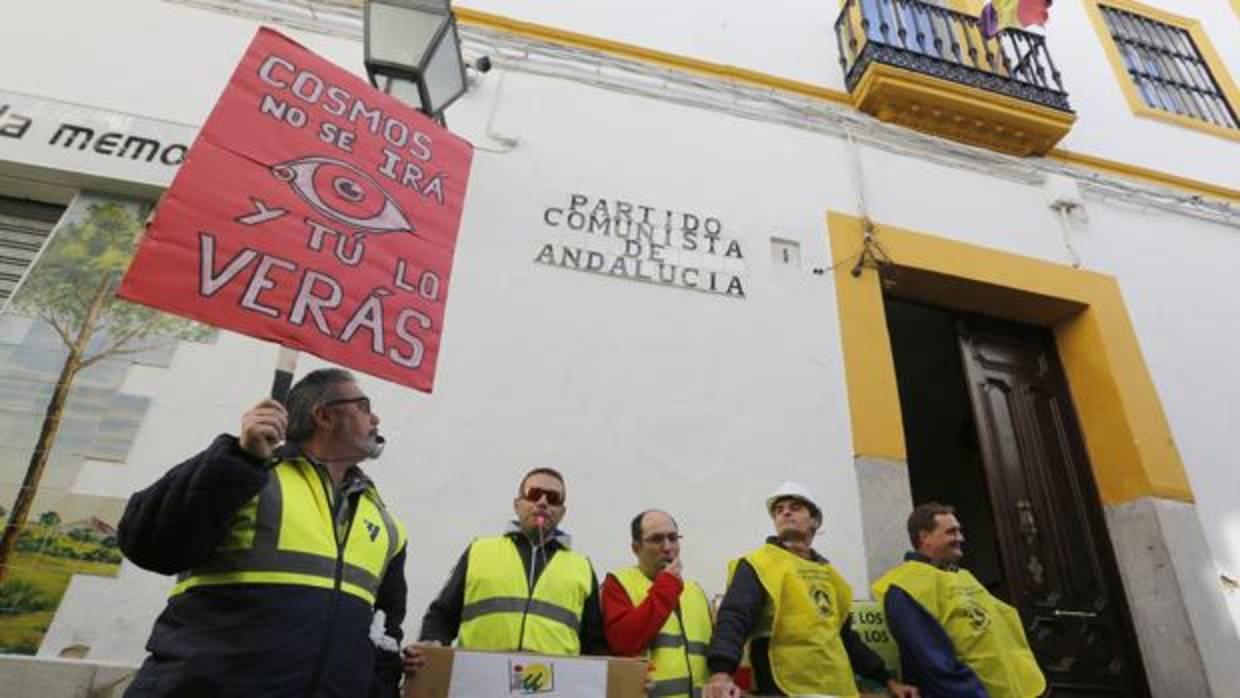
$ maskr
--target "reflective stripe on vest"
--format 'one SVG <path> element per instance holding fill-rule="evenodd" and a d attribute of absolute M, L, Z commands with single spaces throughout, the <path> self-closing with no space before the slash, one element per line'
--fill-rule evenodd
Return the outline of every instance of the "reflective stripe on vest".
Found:
<path fill-rule="evenodd" d="M 678 648 L 687 645 L 689 654 L 696 654 L 705 655 L 708 648 L 708 643 L 690 641 L 686 643 L 685 639 L 679 635 L 671 635 L 660 633 L 651 641 L 649 646 L 651 649 L 666 648 Z"/>
<path fill-rule="evenodd" d="M 579 617 L 568 609 L 537 599 L 518 597 L 496 597 L 464 605 L 460 619 L 464 622 L 490 614 L 513 613 L 517 614 L 526 613 L 539 616 L 565 625 L 575 630 L 579 623 Z"/>
<path fill-rule="evenodd" d="M 705 593 L 696 583 L 685 581 L 678 601 L 679 617 L 674 613 L 669 614 L 664 624 L 648 646 L 646 653 L 654 668 L 651 678 L 654 684 L 649 696 L 698 696 L 708 676 L 706 654 L 712 631 L 712 621 Z M 653 582 L 637 567 L 629 567 L 617 571 L 612 574 L 625 590 L 634 606 L 641 604 L 647 597 Z"/>
<path fill-rule="evenodd" d="M 789 695 L 810 694 L 826 694 L 843 698 L 855 698 L 858 694 L 853 670 L 841 638 L 841 630 L 849 615 L 851 604 L 851 588 L 829 563 L 807 560 L 776 545 L 768 544 L 744 556 L 755 571 L 770 600 L 770 640 L 768 652 L 773 679 L 782 692 Z M 759 627 L 753 636 L 760 636 L 763 630 Z"/>
<path fill-rule="evenodd" d="M 335 588 L 338 550 L 331 506 L 325 488 L 328 481 L 310 462 L 300 458 L 279 462 L 258 494 L 234 514 L 224 539 L 206 563 L 180 575 L 171 595 L 176 595 L 198 586 L 230 584 L 288 584 L 330 589 Z M 405 541 L 404 528 L 390 515 L 369 486 L 359 482 L 360 491 L 340 563 L 340 589 L 372 604 L 387 567 Z"/>
<path fill-rule="evenodd" d="M 938 621 L 952 642 L 959 660 L 976 673 L 991 698 L 1028 698 L 1041 695 L 1046 689 L 1045 679 L 1030 648 L 1018 613 L 1014 608 L 994 597 L 967 570 L 945 571 L 920 561 L 907 561 L 882 576 L 872 587 L 880 604 L 892 585 L 901 588 Z"/>
<path fill-rule="evenodd" d="M 570 549 L 561 547 L 554 553 L 530 591 L 525 566 L 513 541 L 506 536 L 476 539 L 468 550 L 464 600 L 459 635 L 460 647 L 467 649 L 506 651 L 529 651 L 555 655 L 579 655 L 581 650 L 579 632 L 583 610 L 593 584 L 593 572 L 588 559 Z"/>

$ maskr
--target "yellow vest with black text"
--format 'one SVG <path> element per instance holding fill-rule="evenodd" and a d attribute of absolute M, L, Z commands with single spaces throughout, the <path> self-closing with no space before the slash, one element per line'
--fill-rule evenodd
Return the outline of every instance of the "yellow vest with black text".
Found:
<path fill-rule="evenodd" d="M 170 595 L 177 595 L 199 586 L 234 584 L 287 584 L 329 589 L 336 587 L 372 605 L 388 565 L 407 542 L 404 527 L 389 514 L 371 486 L 356 496 L 356 510 L 345 530 L 338 531 L 333 516 L 331 479 L 303 457 L 281 461 L 270 470 L 268 480 L 259 493 L 234 514 L 227 533 L 207 563 L 181 574 Z M 343 546 L 338 546 L 337 536 L 346 536 Z"/>
<path fill-rule="evenodd" d="M 708 600 L 703 590 L 695 582 L 685 581 L 678 603 L 679 614 L 672 612 L 649 646 L 646 655 L 654 667 L 651 678 L 654 684 L 648 698 L 698 696 L 707 677 L 706 654 L 713 630 Z M 646 599 L 653 583 L 639 567 L 629 567 L 612 573 L 636 607 Z"/>
<path fill-rule="evenodd" d="M 467 649 L 506 651 L 527 651 L 553 655 L 579 655 L 581 651 L 579 634 L 584 606 L 592 590 L 593 570 L 587 558 L 565 547 L 557 550 L 530 590 L 525 565 L 514 542 L 506 536 L 475 539 L 469 548 L 459 639 L 460 647 Z"/>
<path fill-rule="evenodd" d="M 808 560 L 771 543 L 743 556 L 754 569 L 769 599 L 764 617 L 752 633 L 753 637 L 770 636 L 768 653 L 773 679 L 780 690 L 789 695 L 816 694 L 853 698 L 858 695 L 853 669 L 841 638 L 841 631 L 849 616 L 852 596 L 851 588 L 829 563 Z M 735 568 L 735 560 L 730 567 L 729 579 Z"/>
<path fill-rule="evenodd" d="M 968 570 L 945 571 L 920 561 L 907 561 L 887 573 L 874 584 L 873 590 L 880 603 L 891 586 L 897 586 L 906 592 L 939 622 L 952 642 L 959 660 L 975 672 L 991 698 L 1028 698 L 1041 695 L 1046 689 L 1045 679 L 1028 644 L 1018 612 L 990 594 Z"/>

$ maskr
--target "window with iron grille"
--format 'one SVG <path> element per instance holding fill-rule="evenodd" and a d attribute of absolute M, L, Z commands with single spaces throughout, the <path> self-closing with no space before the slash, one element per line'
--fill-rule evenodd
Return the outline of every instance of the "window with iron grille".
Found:
<path fill-rule="evenodd" d="M 1182 28 L 1119 8 L 1098 4 L 1106 25 L 1131 78 L 1145 103 L 1151 108 L 1194 119 L 1229 129 L 1240 129 L 1235 105 L 1229 104 L 1224 93 L 1189 32 Z"/>

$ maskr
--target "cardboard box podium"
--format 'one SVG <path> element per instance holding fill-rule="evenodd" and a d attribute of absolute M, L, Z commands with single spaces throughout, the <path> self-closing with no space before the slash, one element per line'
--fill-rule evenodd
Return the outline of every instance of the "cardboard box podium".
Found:
<path fill-rule="evenodd" d="M 404 689 L 404 698 L 508 698 L 527 695 L 539 698 L 645 698 L 646 660 L 600 657 L 568 657 L 531 654 L 473 651 L 427 646 L 423 649 L 427 664 Z"/>

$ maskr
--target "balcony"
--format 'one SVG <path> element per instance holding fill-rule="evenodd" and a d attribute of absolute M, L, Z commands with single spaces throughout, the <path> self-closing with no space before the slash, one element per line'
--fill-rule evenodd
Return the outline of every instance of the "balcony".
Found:
<path fill-rule="evenodd" d="M 1075 120 L 1058 72 L 1041 35 L 1009 29 L 988 40 L 983 38 L 978 18 L 916 0 L 846 0 L 835 26 L 841 64 L 854 106 L 880 119 L 926 133 L 1018 156 L 1046 154 L 1069 130 Z"/>

